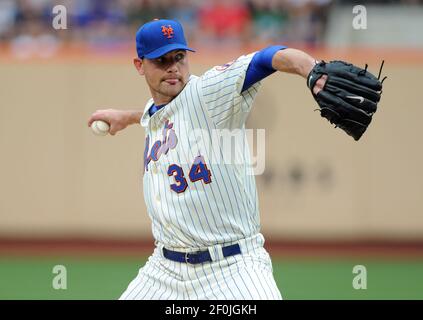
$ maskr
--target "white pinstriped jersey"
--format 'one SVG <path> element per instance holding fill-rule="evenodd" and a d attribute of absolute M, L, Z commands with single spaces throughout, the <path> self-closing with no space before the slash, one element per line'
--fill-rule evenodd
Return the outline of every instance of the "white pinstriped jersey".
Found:
<path fill-rule="evenodd" d="M 245 135 L 245 123 L 260 83 L 256 83 L 247 90 L 241 93 L 247 68 L 254 54 L 252 53 L 224 66 L 212 68 L 200 77 L 190 76 L 188 83 L 177 97 L 150 117 L 148 111 L 153 102 L 151 98 L 148 102 L 140 122 L 146 131 L 146 145 L 144 155 L 144 167 L 143 188 L 148 213 L 152 221 L 153 235 L 157 242 L 169 248 L 200 248 L 237 241 L 258 234 L 260 227 L 257 192 L 254 177 L 250 163 L 250 153 Z M 222 163 L 222 158 L 227 158 L 221 146 L 211 145 L 212 137 L 222 129 L 238 130 L 241 134 L 242 139 L 235 139 L 235 159 L 242 159 L 233 163 Z"/>

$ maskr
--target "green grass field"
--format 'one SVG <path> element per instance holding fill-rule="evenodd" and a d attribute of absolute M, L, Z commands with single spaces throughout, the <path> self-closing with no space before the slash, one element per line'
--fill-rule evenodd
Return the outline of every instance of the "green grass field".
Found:
<path fill-rule="evenodd" d="M 423 258 L 392 259 L 348 258 L 339 259 L 333 258 L 317 258 L 274 257 L 273 262 L 275 279 L 285 299 L 423 299 Z M 136 275 L 139 267 L 145 263 L 145 259 L 139 259 L 131 257 L 28 257 L 8 257 L 2 256 L 0 260 L 0 299 L 117 299 L 128 284 Z M 355 290 L 351 284 L 355 275 L 352 273 L 353 267 L 358 264 L 367 267 L 367 289 Z M 52 284 L 55 275 L 52 269 L 56 265 L 65 265 L 67 273 L 67 290 L 54 290 Z"/>

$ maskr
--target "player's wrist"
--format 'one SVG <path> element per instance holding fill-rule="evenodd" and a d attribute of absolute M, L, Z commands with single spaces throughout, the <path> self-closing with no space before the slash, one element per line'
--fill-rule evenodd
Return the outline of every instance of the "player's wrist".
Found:
<path fill-rule="evenodd" d="M 306 79 L 307 79 L 310 74 L 310 73 L 316 64 L 318 64 L 318 60 L 315 59 L 311 57 L 309 57 L 304 65 L 304 66 L 300 75 Z"/>
<path fill-rule="evenodd" d="M 135 124 L 139 124 L 142 115 L 142 111 L 136 110 L 129 110 L 127 116 L 127 124 L 130 125 Z"/>

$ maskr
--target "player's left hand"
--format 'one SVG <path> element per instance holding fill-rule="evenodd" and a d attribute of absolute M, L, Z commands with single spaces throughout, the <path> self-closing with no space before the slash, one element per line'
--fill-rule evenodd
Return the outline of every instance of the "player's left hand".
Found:
<path fill-rule="evenodd" d="M 314 98 L 319 105 L 321 116 L 324 117 L 337 127 L 342 129 L 356 140 L 360 139 L 370 123 L 373 115 L 377 109 L 377 105 L 380 100 L 382 91 L 382 84 L 386 77 L 380 81 L 379 79 L 383 64 L 383 62 L 377 78 L 367 70 L 367 64 L 365 69 L 360 68 L 352 64 L 341 61 L 332 61 L 328 63 L 321 61 L 313 67 L 307 78 L 307 84 L 312 92 Z"/>
<path fill-rule="evenodd" d="M 327 80 L 327 75 L 323 75 L 320 79 L 319 78 L 313 88 L 313 94 L 316 95 L 323 89 L 325 84 Z"/>

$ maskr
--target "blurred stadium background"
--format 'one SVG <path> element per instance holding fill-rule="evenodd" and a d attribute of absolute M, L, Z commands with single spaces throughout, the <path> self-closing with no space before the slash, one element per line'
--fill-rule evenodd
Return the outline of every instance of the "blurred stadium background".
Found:
<path fill-rule="evenodd" d="M 250 0 L 225 1 L 161 0 L 0 0 L 0 299 L 117 299 L 153 249 L 150 224 L 145 208 L 141 183 L 145 132 L 135 125 L 114 137 L 98 138 L 85 125 L 91 113 L 100 108 L 143 108 L 149 93 L 143 79 L 132 68 L 132 59 L 135 55 L 134 34 L 139 25 L 154 18 L 175 18 L 184 24 L 191 45 L 198 52 L 190 55 L 192 72 L 196 74 L 271 44 L 283 44 L 305 50 L 319 59 L 341 59 L 365 66 L 377 74 L 381 61 L 385 60 L 384 74 L 388 76 L 379 109 L 371 126 L 361 141 L 357 143 L 340 131 L 333 129 L 313 111 L 316 107 L 303 79 L 281 74 L 266 79 L 248 121 L 248 128 L 266 128 L 266 171 L 257 177 L 263 233 L 274 264 L 275 277 L 285 299 L 423 299 L 423 153 L 421 147 L 421 76 L 423 69 L 423 1 Z M 67 30 L 54 30 L 52 9 L 57 4 L 67 8 Z M 54 265 L 64 265 L 67 269 L 67 290 L 53 290 Z M 355 30 L 352 26 L 354 5 L 366 5 L 367 29 Z M 367 290 L 355 290 L 352 285 L 356 264 L 367 267 Z"/>

